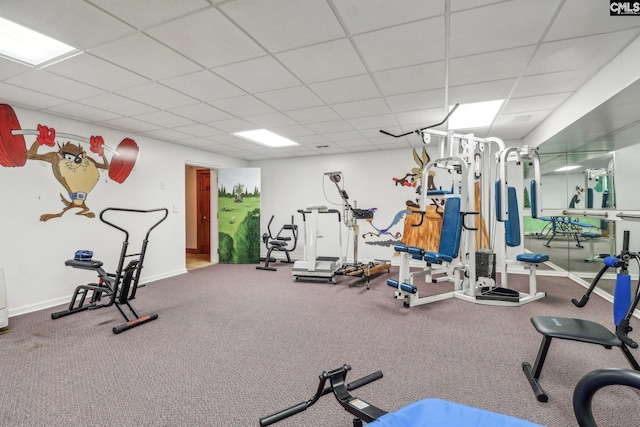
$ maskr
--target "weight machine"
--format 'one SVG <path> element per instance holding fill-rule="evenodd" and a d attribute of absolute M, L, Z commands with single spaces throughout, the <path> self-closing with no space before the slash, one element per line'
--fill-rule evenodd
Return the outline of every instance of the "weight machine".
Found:
<path fill-rule="evenodd" d="M 96 260 L 92 260 L 92 251 L 77 251 L 74 259 L 65 261 L 65 265 L 75 268 L 94 271 L 98 274 L 99 282 L 78 286 L 75 290 L 67 310 L 52 313 L 50 318 L 55 319 L 83 311 L 108 307 L 114 305 L 125 319 L 126 323 L 113 327 L 113 333 L 117 334 L 159 318 L 157 313 L 140 315 L 130 301 L 135 299 L 143 266 L 150 233 L 168 217 L 168 209 L 164 208 L 145 210 L 118 208 L 105 208 L 98 216 L 102 222 L 124 233 L 125 237 L 122 246 L 117 268 L 115 273 L 108 273 L 102 268 L 103 262 Z M 122 227 L 106 219 L 105 214 L 109 212 L 122 212 L 138 214 L 163 213 L 162 217 L 148 228 L 142 243 L 139 253 L 128 253 L 129 239 L 129 232 Z M 128 258 L 132 258 L 126 266 L 124 261 Z"/>
<path fill-rule="evenodd" d="M 349 197 L 346 191 L 338 185 L 343 179 L 342 172 L 337 171 L 335 172 L 326 172 L 323 176 L 328 176 L 330 181 L 334 183 L 343 202 L 343 222 L 348 229 L 352 230 L 353 236 L 353 263 L 345 263 L 337 272 L 337 274 L 347 276 L 364 278 L 363 283 L 349 285 L 352 286 L 361 286 L 365 283 L 368 290 L 370 278 L 386 270 L 388 274 L 391 267 L 390 261 L 380 260 L 376 260 L 366 263 L 359 262 L 358 257 L 358 242 L 360 234 L 358 220 L 363 220 L 372 219 L 375 212 L 371 209 L 358 209 L 355 200 L 353 207 L 349 201 Z"/>

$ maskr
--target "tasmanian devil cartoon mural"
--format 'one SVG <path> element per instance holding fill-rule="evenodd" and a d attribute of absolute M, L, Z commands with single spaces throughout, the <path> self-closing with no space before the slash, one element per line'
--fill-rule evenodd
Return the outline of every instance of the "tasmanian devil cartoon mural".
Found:
<path fill-rule="evenodd" d="M 67 193 L 59 195 L 64 206 L 61 212 L 42 214 L 39 220 L 44 221 L 59 217 L 71 209 L 80 209 L 76 214 L 91 218 L 96 217 L 86 203 L 89 194 L 100 180 L 100 170 L 108 171 L 109 177 L 119 183 L 123 183 L 132 171 L 138 158 L 139 149 L 135 141 L 129 138 L 123 139 L 115 150 L 106 146 L 101 136 L 82 137 L 77 135 L 56 133 L 55 129 L 39 124 L 36 130 L 25 130 L 21 129 L 14 111 L 9 105 L 0 104 L 0 166 L 9 167 L 23 166 L 27 160 L 36 160 L 51 164 L 54 177 Z M 26 150 L 25 135 L 32 135 L 36 137 L 30 148 Z M 113 156 L 109 162 L 104 150 L 112 152 Z M 87 145 L 92 155 L 88 154 L 83 145 Z M 67 141 L 61 143 L 56 140 Z"/>

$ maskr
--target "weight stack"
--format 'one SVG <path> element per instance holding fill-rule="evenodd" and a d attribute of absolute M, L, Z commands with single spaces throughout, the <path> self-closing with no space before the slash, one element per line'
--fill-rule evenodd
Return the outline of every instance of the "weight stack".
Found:
<path fill-rule="evenodd" d="M 496 259 L 495 255 L 491 250 L 487 249 L 482 249 L 476 252 L 476 277 L 485 277 L 493 279 L 495 282 L 496 274 Z"/>

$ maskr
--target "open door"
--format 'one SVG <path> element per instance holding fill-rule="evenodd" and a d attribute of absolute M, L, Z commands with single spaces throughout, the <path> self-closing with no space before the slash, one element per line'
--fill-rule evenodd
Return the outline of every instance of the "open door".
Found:
<path fill-rule="evenodd" d="M 211 254 L 211 229 L 210 225 L 211 221 L 210 171 L 209 169 L 199 169 L 197 172 L 197 228 L 197 245 L 200 254 Z"/>

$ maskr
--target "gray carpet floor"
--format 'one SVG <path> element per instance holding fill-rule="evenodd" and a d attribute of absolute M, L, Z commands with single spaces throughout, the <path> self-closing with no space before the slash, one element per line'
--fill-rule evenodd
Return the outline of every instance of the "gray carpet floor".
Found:
<path fill-rule="evenodd" d="M 115 336 L 110 329 L 124 320 L 114 307 L 84 312 L 54 320 L 49 315 L 63 306 L 10 318 L 10 332 L 0 335 L 0 426 L 257 426 L 259 418 L 312 397 L 320 373 L 346 364 L 353 367 L 346 380 L 352 380 L 381 369 L 385 377 L 355 391 L 356 395 L 390 412 L 425 397 L 438 397 L 518 417 L 553 427 L 576 426 L 571 407 L 572 388 L 585 373 L 601 367 L 628 367 L 620 351 L 562 340 L 553 343 L 540 380 L 551 398 L 547 404 L 537 402 L 521 369 L 522 361 L 534 362 L 541 337 L 530 324 L 531 315 L 551 315 L 586 318 L 611 325 L 611 305 L 595 295 L 584 309 L 574 308 L 569 299 L 583 295 L 584 288 L 564 278 L 538 276 L 539 290 L 548 292 L 547 298 L 519 307 L 481 306 L 455 298 L 409 309 L 393 297 L 393 290 L 384 283 L 396 273 L 384 274 L 372 280 L 370 289 L 348 286 L 359 280 L 339 276 L 337 284 L 292 281 L 290 264 L 277 264 L 278 272 L 256 270 L 254 265 L 213 265 L 176 277 L 151 283 L 140 289 L 134 302 L 141 313 L 159 312 L 159 319 Z M 594 408 L 600 426 L 637 426 L 638 394 L 618 386 L 605 389 L 596 399 Z M 351 426 L 351 418 L 331 396 L 326 396 L 305 412 L 275 425 L 282 426 Z M 510 286 L 524 291 L 527 286 L 527 275 L 511 275 Z M 433 286 L 418 284 L 421 291 Z"/>

